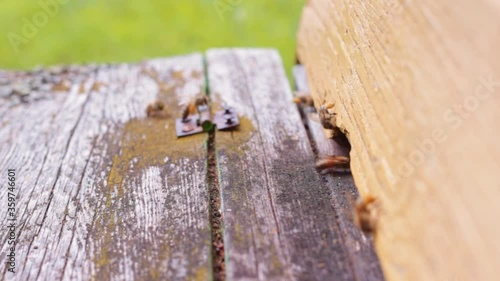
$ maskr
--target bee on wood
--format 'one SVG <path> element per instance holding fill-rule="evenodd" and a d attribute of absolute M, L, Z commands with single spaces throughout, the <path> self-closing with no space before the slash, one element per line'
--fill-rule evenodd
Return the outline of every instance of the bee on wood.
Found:
<path fill-rule="evenodd" d="M 319 107 L 317 114 L 311 115 L 310 118 L 314 121 L 319 122 L 325 129 L 332 130 L 339 130 L 336 125 L 336 116 L 337 114 L 334 110 L 334 104 L 330 103 L 325 103 Z M 305 107 L 314 107 L 314 102 L 313 98 L 309 95 L 301 92 L 299 92 L 294 99 L 295 103 L 300 106 L 301 105 Z"/>
<path fill-rule="evenodd" d="M 159 118 L 164 118 L 168 117 L 168 112 L 167 114 L 166 109 L 164 103 L 161 101 L 157 100 L 152 103 L 149 104 L 146 109 L 146 113 L 148 117 Z"/>
<path fill-rule="evenodd" d="M 341 156 L 320 156 L 316 162 L 316 169 L 321 172 L 325 171 L 330 170 L 338 172 L 346 172 L 350 171 L 350 159 L 349 157 Z"/>
<path fill-rule="evenodd" d="M 334 111 L 334 104 L 328 103 L 320 106 L 318 113 L 320 121 L 324 128 L 329 129 L 333 129 L 337 128 L 336 123 L 336 114 Z"/>
<path fill-rule="evenodd" d="M 336 116 L 337 114 L 334 110 L 334 104 L 330 103 L 325 103 L 320 106 L 316 115 L 316 110 L 312 111 L 315 113 L 309 115 L 309 118 L 314 121 L 319 122 L 327 132 L 327 137 L 330 138 L 336 135 L 341 134 L 340 129 L 336 125 Z M 309 95 L 301 93 L 297 93 L 295 99 L 294 97 L 294 102 L 298 105 L 304 108 L 314 108 L 314 102 L 313 98 Z"/>
<path fill-rule="evenodd" d="M 318 115 L 320 122 L 324 128 L 326 133 L 327 137 L 333 139 L 339 144 L 350 149 L 350 144 L 346 136 L 345 132 L 342 132 L 340 128 L 336 126 L 337 122 L 337 114 L 334 110 L 334 104 L 329 103 L 327 104 L 323 104 L 318 111 Z"/>
<path fill-rule="evenodd" d="M 199 95 L 191 100 L 184 108 L 183 110 L 182 117 L 183 120 L 187 120 L 190 115 L 198 114 L 201 115 L 201 111 L 205 111 L 208 110 L 209 99 L 208 96 L 203 95 Z"/>
<path fill-rule="evenodd" d="M 368 196 L 358 198 L 355 205 L 354 210 L 354 222 L 357 227 L 362 230 L 365 234 L 375 233 L 378 219 L 379 211 L 379 202 L 374 196 L 369 194 Z"/>
<path fill-rule="evenodd" d="M 308 93 L 304 92 L 298 92 L 297 91 L 296 96 L 294 99 L 294 103 L 295 103 L 298 105 L 302 105 L 306 107 L 314 107 L 314 103 L 313 99 Z"/>

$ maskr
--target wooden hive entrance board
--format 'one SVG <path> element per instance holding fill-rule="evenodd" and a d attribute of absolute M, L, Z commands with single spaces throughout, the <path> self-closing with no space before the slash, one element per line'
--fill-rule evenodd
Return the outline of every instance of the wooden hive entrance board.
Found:
<path fill-rule="evenodd" d="M 336 220 L 336 214 L 330 202 L 330 196 L 314 166 L 315 159 L 297 108 L 293 102 L 290 87 L 277 52 L 270 50 L 220 50 L 207 51 L 207 64 L 210 94 L 215 107 L 226 105 L 236 108 L 242 124 L 237 132 L 216 132 L 216 148 L 218 160 L 224 223 L 224 235 L 226 254 L 226 273 L 229 280 L 353 280 L 353 273 Z"/>
<path fill-rule="evenodd" d="M 274 50 L 258 49 L 219 49 L 207 51 L 205 70 L 201 54 L 146 61 L 142 63 L 78 67 L 75 71 L 63 68 L 26 73 L 1 73 L 0 88 L 0 170 L 17 169 L 17 213 L 16 280 L 208 280 L 219 277 L 216 267 L 221 265 L 211 259 L 215 247 L 217 231 L 222 230 L 225 252 L 227 280 L 382 280 L 370 241 L 352 226 L 349 210 L 356 194 L 349 175 L 339 178 L 319 175 L 314 169 L 315 157 L 297 107 L 292 101 L 291 91 L 278 53 Z M 240 117 L 239 130 L 197 135 L 179 139 L 175 136 L 174 119 L 182 115 L 179 103 L 185 104 L 204 90 L 207 77 L 214 111 L 225 105 L 234 107 Z M 147 118 L 145 108 L 156 99 L 163 101 L 169 116 L 162 118 Z M 320 151 L 330 152 L 327 141 L 319 137 L 320 128 L 309 123 L 312 138 Z M 219 211 L 214 207 L 212 193 L 221 190 L 222 228 L 216 227 L 213 218 Z M 31 86 L 27 96 L 20 88 L 12 95 L 9 82 Z M 2 251 L 8 252 L 8 232 L 2 232 Z M 4 269 L 1 280 L 12 279 Z M 0 196 L 7 199 L 7 189 L 1 189 Z"/>

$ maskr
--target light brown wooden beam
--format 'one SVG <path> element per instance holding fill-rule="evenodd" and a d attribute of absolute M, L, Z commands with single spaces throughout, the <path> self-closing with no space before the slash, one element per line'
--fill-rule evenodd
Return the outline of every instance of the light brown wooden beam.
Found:
<path fill-rule="evenodd" d="M 298 35 L 298 57 L 307 69 L 309 85 L 317 106 L 332 102 L 337 118 L 336 125 L 347 134 L 352 146 L 351 159 L 354 178 L 361 195 L 374 194 L 380 201 L 382 210 L 376 234 L 376 246 L 386 278 L 390 280 L 496 280 L 500 272 L 498 265 L 500 258 L 500 226 L 494 222 L 500 209 L 497 202 L 500 197 L 500 178 L 497 174 L 500 169 L 500 131 L 497 124 L 500 119 L 500 56 L 498 50 L 500 43 L 500 2 L 493 0 L 472 1 L 468 0 L 410 1 L 383 0 L 379 1 L 309 0 L 304 9 Z"/>

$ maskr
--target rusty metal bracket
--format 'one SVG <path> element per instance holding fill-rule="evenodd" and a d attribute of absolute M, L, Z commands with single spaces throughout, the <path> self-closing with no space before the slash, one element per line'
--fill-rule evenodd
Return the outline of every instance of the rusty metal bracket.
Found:
<path fill-rule="evenodd" d="M 235 128 L 240 124 L 238 116 L 235 109 L 231 107 L 224 107 L 224 110 L 218 111 L 215 114 L 214 118 L 214 122 L 218 130 L 227 130 Z"/>
<path fill-rule="evenodd" d="M 176 118 L 176 132 L 178 138 L 183 137 L 191 135 L 198 134 L 203 132 L 212 130 L 214 125 L 216 126 L 218 130 L 228 130 L 236 128 L 240 124 L 238 116 L 234 108 L 228 107 L 224 107 L 224 110 L 218 111 L 215 114 L 212 122 L 210 117 L 210 113 L 208 108 L 202 108 L 198 115 L 189 115 L 186 119 L 180 118 Z"/>
<path fill-rule="evenodd" d="M 186 118 L 187 119 L 177 118 L 176 121 L 176 129 L 177 137 L 182 137 L 191 135 L 201 133 L 203 132 L 203 128 L 201 125 L 199 116 L 195 115 L 191 115 Z"/>
<path fill-rule="evenodd" d="M 211 120 L 210 112 L 208 106 L 201 106 L 197 108 L 199 114 L 195 115 L 188 115 L 185 119 L 181 118 L 176 118 L 176 132 L 178 137 L 182 137 L 191 135 L 201 133 L 205 131 L 209 131 L 213 129 L 214 125 Z"/>

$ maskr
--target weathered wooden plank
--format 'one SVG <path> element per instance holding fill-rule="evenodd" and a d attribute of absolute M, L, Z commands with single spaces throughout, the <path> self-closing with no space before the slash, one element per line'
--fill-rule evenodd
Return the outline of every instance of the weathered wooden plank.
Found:
<path fill-rule="evenodd" d="M 10 109 L 7 116 L 8 124 L 0 128 L 2 137 L 11 134 L 11 139 L 2 139 L 2 169 L 19 168 L 19 210 L 26 210 L 19 214 L 19 242 L 17 247 L 18 263 L 15 278 L 21 280 L 85 280 L 94 279 L 117 280 L 205 280 L 211 278 L 210 252 L 210 229 L 208 215 L 207 177 L 205 144 L 207 136 L 201 135 L 179 140 L 175 137 L 174 118 L 180 115 L 179 101 L 193 97 L 201 92 L 204 81 L 202 55 L 194 55 L 149 61 L 139 64 L 101 67 L 82 92 L 79 85 L 74 85 L 68 93 L 55 94 L 43 104 L 27 104 Z M 164 101 L 171 116 L 165 119 L 147 118 L 145 111 L 147 104 L 157 98 Z M 17 117 L 33 123 L 12 137 L 18 129 L 14 126 Z M 12 277 L 8 272 L 3 275 L 4 279 Z"/>
<path fill-rule="evenodd" d="M 384 280 L 378 259 L 374 249 L 372 237 L 366 235 L 356 227 L 353 221 L 353 207 L 358 196 L 358 193 L 351 173 L 346 173 L 330 174 L 321 175 L 325 185 L 329 190 L 331 194 L 331 200 L 337 214 L 337 221 L 355 274 L 356 280 Z M 335 141 L 325 137 L 323 126 L 317 121 L 317 113 L 310 112 L 306 106 L 304 114 L 306 123 L 310 137 L 314 143 L 315 150 L 318 155 L 326 155 L 349 156 L 349 150 Z M 305 93 L 309 91 L 305 69 L 302 65 L 296 65 L 293 70 L 296 88 L 300 92 Z"/>
<path fill-rule="evenodd" d="M 207 51 L 207 63 L 210 92 L 214 110 L 225 104 L 236 108 L 242 124 L 236 132 L 216 132 L 216 148 L 218 159 L 224 226 L 224 237 L 226 256 L 226 273 L 228 280 L 353 280 L 353 274 L 335 218 L 335 213 L 331 205 L 328 190 L 324 188 L 314 166 L 315 159 L 299 114 L 293 101 L 290 88 L 278 53 L 272 50 L 221 49 Z"/>
<path fill-rule="evenodd" d="M 498 124 L 500 117 L 498 90 L 500 71 L 500 56 L 496 46 L 500 45 L 500 2 L 489 0 L 398 1 L 394 0 L 371 1 L 349 0 L 310 0 L 304 10 L 298 36 L 298 58 L 306 67 L 311 91 L 319 107 L 325 103 L 335 103 L 336 125 L 347 134 L 352 146 L 351 165 L 355 181 L 361 195 L 370 195 L 377 197 L 381 207 L 375 242 L 384 272 L 388 280 L 497 280 L 500 272 L 498 265 L 500 258 L 500 227 L 492 222 L 500 211 L 497 201 L 500 196 L 500 179 L 497 175 L 500 165 L 500 152 Z"/>
<path fill-rule="evenodd" d="M 48 203 L 53 197 L 52 189 L 60 173 L 59 168 L 65 153 L 67 144 L 80 117 L 83 105 L 88 100 L 88 95 L 80 95 L 76 93 L 75 87 L 68 93 L 64 93 L 52 91 L 52 87 L 58 82 L 59 74 L 49 75 L 45 73 L 41 75 L 45 81 L 38 86 L 45 91 L 39 92 L 33 88 L 35 78 L 31 75 L 20 73 L 8 73 L 6 83 L 2 87 L 4 92 L 2 96 L 2 124 L 0 128 L 0 138 L 1 148 L 0 167 L 3 172 L 9 169 L 16 169 L 17 200 L 16 205 L 17 228 L 16 263 L 16 272 L 13 278 L 12 273 L 6 271 L 6 266 L 2 273 L 2 279 L 13 279 L 25 280 L 36 277 L 40 268 L 31 268 L 27 260 L 27 252 L 31 249 L 30 245 L 38 233 L 39 226 L 43 224 Z M 3 252 L 8 253 L 7 236 L 8 232 L 2 231 L 2 246 Z M 1 214 L 3 224 L 7 225 L 7 211 Z M 7 189 L 2 188 L 1 193 L 2 198 L 7 198 Z M 32 274 L 22 276 L 21 272 L 26 269 Z M 79 75 L 74 75 L 74 80 L 79 80 Z M 33 245 L 34 249 L 41 245 Z M 90 74 L 90 79 L 95 75 Z"/>

